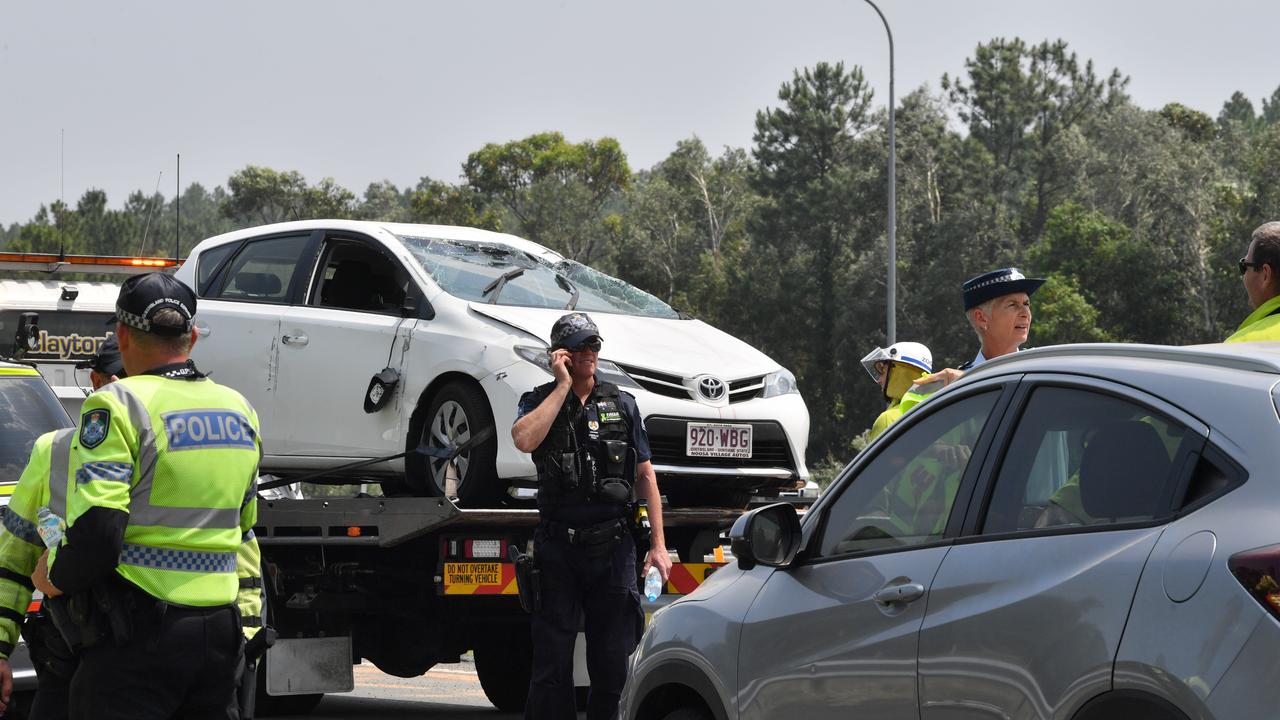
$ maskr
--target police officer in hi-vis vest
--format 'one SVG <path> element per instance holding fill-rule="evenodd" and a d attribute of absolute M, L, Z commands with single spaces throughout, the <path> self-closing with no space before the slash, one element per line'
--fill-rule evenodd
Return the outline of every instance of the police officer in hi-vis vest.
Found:
<path fill-rule="evenodd" d="M 167 274 L 154 273 L 131 278 L 123 284 L 117 303 L 116 330 L 127 376 L 87 397 L 72 446 L 65 536 L 37 566 L 33 579 L 38 588 L 66 610 L 68 641 L 80 647 L 80 664 L 71 684 L 71 717 L 111 719 L 237 718 L 234 703 L 242 641 L 240 616 L 235 605 L 239 589 L 236 553 L 256 522 L 256 473 L 261 448 L 256 412 L 239 393 L 210 381 L 187 357 L 196 338 L 193 322 L 197 300 L 192 290 Z"/>
<path fill-rule="evenodd" d="M 33 587 L 30 578 L 45 547 L 37 528 L 41 508 L 64 519 L 69 481 L 70 449 L 76 434 L 73 427 L 47 433 L 37 438 L 30 458 L 14 490 L 0 530 L 0 654 L 7 658 L 21 632 L 37 675 L 38 686 L 28 715 L 36 720 L 63 720 L 68 717 L 69 686 L 79 660 L 55 627 L 44 608 L 28 613 Z M 88 361 L 92 386 L 96 390 L 126 375 L 116 340 L 113 334 L 104 342 L 95 356 Z M 0 686 L 11 682 L 12 668 L 5 662 L 0 665 Z"/>
<path fill-rule="evenodd" d="M 626 677 L 626 659 L 637 645 L 643 624 L 636 570 L 637 552 L 628 519 L 630 504 L 636 498 L 647 500 L 651 529 L 650 544 L 643 569 L 657 567 L 665 583 L 672 565 L 664 541 L 660 497 L 644 426 L 634 397 L 595 376 L 602 339 L 596 326 L 585 313 L 569 313 L 555 322 L 551 334 L 550 368 L 556 379 L 522 396 L 512 434 L 517 449 L 532 453 L 538 472 L 539 526 L 535 533 L 534 555 L 540 574 L 540 600 L 532 613 L 532 674 L 525 718 L 576 719 L 572 653 L 581 620 L 586 636 L 586 656 L 591 682 L 586 716 L 592 720 L 614 718 Z"/>

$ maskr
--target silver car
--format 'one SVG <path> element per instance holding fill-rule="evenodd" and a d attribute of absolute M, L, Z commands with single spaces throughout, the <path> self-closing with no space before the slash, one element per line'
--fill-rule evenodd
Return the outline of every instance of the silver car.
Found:
<path fill-rule="evenodd" d="M 784 718 L 1154 720 L 1273 718 L 1280 709 L 1280 475 L 1280 343 L 1178 348 L 1131 345 L 1064 346 L 1023 352 L 985 364 L 910 413 L 852 462 L 801 522 L 790 506 L 772 505 L 740 517 L 731 534 L 737 563 L 716 571 L 696 592 L 656 613 L 633 658 L 622 718 Z"/>

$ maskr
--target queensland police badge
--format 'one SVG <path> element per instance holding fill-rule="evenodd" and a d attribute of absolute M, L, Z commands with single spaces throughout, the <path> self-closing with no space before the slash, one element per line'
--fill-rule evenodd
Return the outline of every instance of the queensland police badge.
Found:
<path fill-rule="evenodd" d="M 110 411 L 106 409 L 94 409 L 82 415 L 81 426 L 79 437 L 80 444 L 84 447 L 91 449 L 96 447 L 102 443 L 108 435 L 110 422 Z"/>

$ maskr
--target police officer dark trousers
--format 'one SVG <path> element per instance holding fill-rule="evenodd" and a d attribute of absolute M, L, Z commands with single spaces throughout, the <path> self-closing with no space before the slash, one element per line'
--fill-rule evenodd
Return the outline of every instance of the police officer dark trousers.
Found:
<path fill-rule="evenodd" d="M 66 606 L 82 656 L 71 686 L 71 718 L 147 720 L 237 718 L 234 696 L 242 644 L 241 623 L 235 604 L 238 591 L 236 553 L 256 519 L 255 485 L 260 447 L 257 415 L 240 394 L 210 381 L 186 358 L 196 338 L 192 321 L 196 304 L 195 293 L 170 276 L 157 273 L 133 277 L 122 286 L 116 309 L 116 330 L 128 377 L 91 394 L 84 403 L 69 464 L 75 487 L 68 496 L 66 535 L 37 566 L 33 581 L 38 589 Z"/>
<path fill-rule="evenodd" d="M 652 564 L 667 578 L 670 567 L 662 531 L 660 498 L 650 459 L 648 439 L 634 398 L 594 376 L 602 341 L 597 328 L 584 313 L 570 313 L 553 325 L 550 365 L 556 380 L 523 395 L 512 432 L 517 448 L 532 453 L 538 470 L 540 523 L 535 535 L 534 555 L 540 578 L 540 595 L 531 619 L 533 669 L 525 716 L 533 720 L 576 718 L 572 657 L 578 629 L 584 630 L 590 684 L 586 717 L 595 720 L 614 718 L 626 677 L 626 661 L 639 639 L 644 620 L 637 585 L 637 552 L 630 525 L 631 501 L 638 496 L 648 502 L 652 532 L 645 568 Z"/>

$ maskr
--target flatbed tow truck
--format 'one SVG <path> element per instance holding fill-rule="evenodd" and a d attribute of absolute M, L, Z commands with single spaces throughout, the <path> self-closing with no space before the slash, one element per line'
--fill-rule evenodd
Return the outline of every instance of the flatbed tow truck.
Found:
<path fill-rule="evenodd" d="M 392 497 L 302 498 L 260 499 L 256 535 L 263 551 L 267 622 L 280 634 L 262 664 L 260 711 L 302 713 L 316 705 L 324 693 L 348 691 L 354 688 L 352 666 L 364 659 L 395 677 L 417 677 L 438 663 L 457 663 L 466 652 L 473 652 L 477 674 L 487 698 L 502 711 L 522 710 L 530 676 L 529 616 L 519 607 L 513 563 L 507 558 L 507 546 L 529 549 L 538 519 L 536 508 L 461 509 L 446 498 Z M 692 591 L 723 562 L 718 538 L 742 512 L 738 509 L 664 509 L 664 526 L 702 539 L 677 558 L 664 594 L 655 602 L 643 601 L 649 613 Z M 581 691 L 587 684 L 583 661 L 583 643 L 578 642 L 575 676 Z"/>

